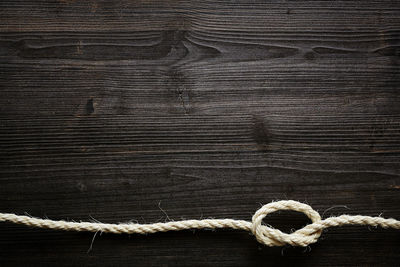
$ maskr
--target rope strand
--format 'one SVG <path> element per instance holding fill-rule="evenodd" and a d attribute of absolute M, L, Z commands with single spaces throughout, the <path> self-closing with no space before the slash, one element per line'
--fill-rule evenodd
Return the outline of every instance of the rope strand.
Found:
<path fill-rule="evenodd" d="M 383 228 L 389 228 L 400 229 L 400 221 L 391 218 L 387 219 L 380 217 L 375 217 L 356 215 L 343 215 L 336 217 L 332 217 L 322 220 L 319 213 L 306 204 L 291 200 L 284 201 L 272 202 L 261 207 L 254 215 L 251 222 L 242 220 L 226 219 L 211 219 L 174 221 L 162 223 L 144 224 L 127 223 L 115 224 L 110 224 L 94 222 L 69 222 L 61 220 L 57 221 L 7 213 L 0 213 L 0 222 L 7 222 L 24 225 L 32 227 L 67 231 L 90 232 L 99 232 L 118 234 L 149 234 L 158 232 L 177 231 L 191 229 L 212 229 L 227 228 L 252 232 L 259 243 L 269 246 L 281 246 L 285 245 L 300 246 L 307 246 L 313 243 L 317 242 L 323 230 L 332 227 L 348 225 L 362 225 L 379 226 Z M 263 218 L 269 214 L 281 210 L 290 210 L 304 213 L 313 222 L 290 234 L 281 231 L 262 224 Z"/>

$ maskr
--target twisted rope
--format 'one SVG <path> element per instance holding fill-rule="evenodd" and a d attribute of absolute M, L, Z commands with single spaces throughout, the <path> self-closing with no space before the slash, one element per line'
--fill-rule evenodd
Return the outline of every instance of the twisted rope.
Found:
<path fill-rule="evenodd" d="M 285 245 L 300 246 L 307 246 L 316 242 L 324 229 L 331 227 L 350 225 L 362 225 L 379 226 L 385 228 L 389 228 L 400 229 L 400 221 L 393 219 L 387 219 L 379 217 L 343 215 L 336 217 L 332 217 L 322 220 L 319 213 L 306 204 L 291 200 L 285 201 L 272 202 L 261 207 L 254 215 L 251 222 L 242 220 L 226 219 L 211 219 L 174 221 L 162 223 L 144 224 L 127 223 L 121 224 L 111 224 L 92 222 L 69 222 L 61 220 L 57 221 L 46 219 L 42 219 L 7 213 L 0 213 L 0 222 L 9 222 L 33 227 L 69 231 L 74 231 L 101 232 L 119 234 L 149 234 L 158 232 L 177 231 L 191 229 L 209 229 L 228 228 L 252 232 L 260 243 L 269 246 L 281 246 Z M 288 234 L 262 224 L 263 218 L 269 214 L 280 210 L 290 210 L 304 213 L 312 222 L 312 223 L 292 233 Z"/>

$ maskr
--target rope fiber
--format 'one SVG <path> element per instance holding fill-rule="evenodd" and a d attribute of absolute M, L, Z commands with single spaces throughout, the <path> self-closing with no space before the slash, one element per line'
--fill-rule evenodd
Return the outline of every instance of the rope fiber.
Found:
<path fill-rule="evenodd" d="M 32 227 L 69 231 L 75 231 L 100 232 L 118 234 L 148 234 L 161 232 L 187 230 L 188 229 L 212 229 L 227 228 L 247 231 L 253 233 L 259 243 L 269 246 L 282 246 L 287 245 L 304 247 L 317 242 L 323 230 L 332 227 L 348 225 L 360 225 L 379 226 L 385 228 L 389 228 L 400 229 L 400 221 L 391 218 L 387 219 L 380 217 L 375 217 L 356 215 L 343 215 L 336 217 L 332 217 L 322 220 L 320 214 L 310 206 L 306 204 L 291 200 L 272 202 L 263 206 L 253 214 L 252 221 L 228 219 L 213 219 L 173 221 L 161 223 L 145 224 L 128 223 L 114 224 L 110 224 L 95 222 L 70 222 L 61 220 L 57 221 L 7 213 L 0 213 L 0 222 L 7 222 L 24 225 Z M 280 210 L 290 210 L 304 213 L 312 222 L 304 227 L 294 232 L 289 234 L 262 224 L 262 220 L 269 214 Z"/>

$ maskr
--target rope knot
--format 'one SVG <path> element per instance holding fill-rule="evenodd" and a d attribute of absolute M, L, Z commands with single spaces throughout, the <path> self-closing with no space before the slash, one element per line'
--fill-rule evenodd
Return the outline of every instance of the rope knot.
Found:
<path fill-rule="evenodd" d="M 311 227 L 304 227 L 290 234 L 272 228 L 262 224 L 262 220 L 269 214 L 281 210 L 290 210 L 304 213 L 313 223 L 321 222 L 321 217 L 319 213 L 306 204 L 291 200 L 286 201 L 279 201 L 270 203 L 265 205 L 255 212 L 254 216 L 252 218 L 252 232 L 256 237 L 259 242 L 268 246 L 281 246 L 285 245 L 300 246 L 307 246 L 317 241 L 323 230 L 315 230 Z"/>

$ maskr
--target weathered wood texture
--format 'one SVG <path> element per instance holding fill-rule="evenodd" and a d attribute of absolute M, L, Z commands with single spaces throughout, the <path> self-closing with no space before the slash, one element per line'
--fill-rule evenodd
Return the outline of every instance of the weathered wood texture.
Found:
<path fill-rule="evenodd" d="M 324 216 L 346 213 L 400 218 L 400 96 L 399 85 L 400 1 L 152 1 L 64 1 L 2 0 L 0 4 L 0 211 L 60 219 L 87 220 L 93 218 L 106 222 L 130 221 L 151 222 L 168 219 L 159 207 L 159 203 L 171 219 L 211 217 L 249 219 L 260 204 L 279 199 L 291 199 L 305 201 L 321 212 L 333 206 Z M 307 249 L 261 247 L 249 233 L 230 231 L 204 231 L 157 234 L 145 237 L 97 235 L 91 252 L 87 254 L 93 235 L 30 229 L 2 223 L 0 227 L 0 265 L 116 265 L 157 266 L 194 265 L 243 266 L 254 265 L 361 266 L 400 265 L 400 235 L 397 231 L 351 227 L 330 230 L 323 234 L 323 240 Z M 305 217 L 296 213 L 281 212 L 270 216 L 264 221 L 287 231 L 308 223 Z"/>

